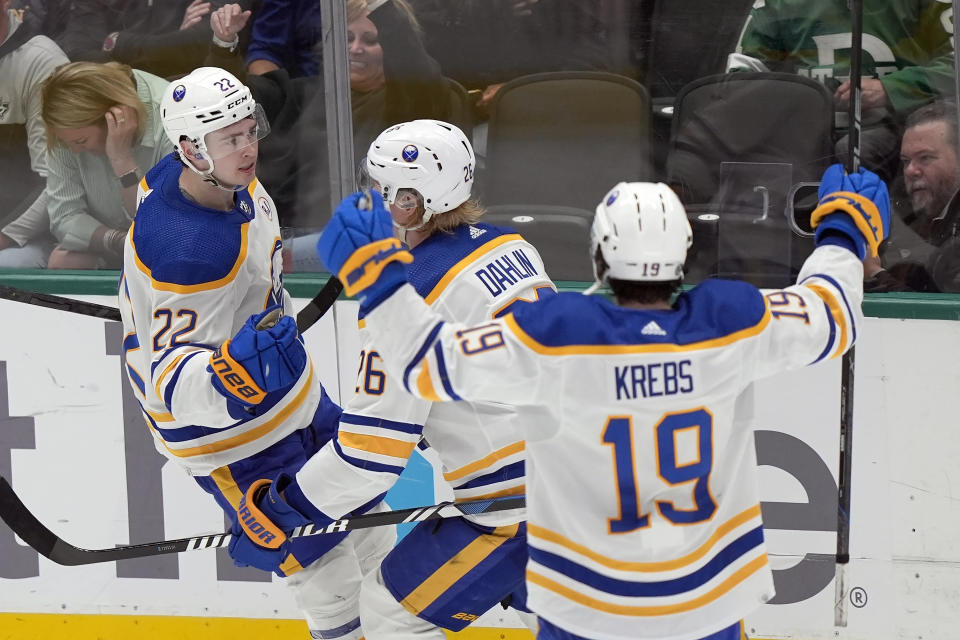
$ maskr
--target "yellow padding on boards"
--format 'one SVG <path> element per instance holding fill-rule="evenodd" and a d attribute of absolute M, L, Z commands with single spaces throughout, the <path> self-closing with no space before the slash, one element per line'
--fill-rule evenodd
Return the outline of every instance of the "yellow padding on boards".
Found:
<path fill-rule="evenodd" d="M 0 640 L 49 640 L 53 638 L 69 638 L 73 640 L 183 640 L 199 638 L 206 640 L 236 640 L 241 637 L 250 637 L 259 640 L 287 640 L 309 636 L 306 625 L 302 620 L 145 616 L 100 615 L 14 614 L 0 614 Z M 457 633 L 446 632 L 448 638 L 460 640 L 533 640 L 533 634 L 525 629 L 503 628 L 469 628 Z"/>

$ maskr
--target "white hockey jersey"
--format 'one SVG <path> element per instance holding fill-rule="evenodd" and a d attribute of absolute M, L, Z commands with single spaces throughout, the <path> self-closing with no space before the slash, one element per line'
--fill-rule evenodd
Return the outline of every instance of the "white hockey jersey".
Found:
<path fill-rule="evenodd" d="M 129 380 L 140 403 L 160 453 L 184 466 L 192 476 L 204 475 L 263 450 L 295 430 L 311 423 L 324 391 L 309 361 L 300 379 L 290 388 L 273 393 L 249 412 L 214 390 L 208 368 L 211 352 L 238 331 L 249 316 L 275 304 L 282 304 L 286 314 L 293 311 L 289 295 L 282 286 L 282 243 L 274 202 L 255 179 L 246 190 L 237 193 L 235 209 L 226 212 L 209 209 L 188 201 L 180 192 L 178 180 L 182 166 L 171 153 L 149 172 L 140 183 L 137 215 L 127 237 L 119 295 L 125 334 L 123 350 Z"/>
<path fill-rule="evenodd" d="M 862 267 L 857 257 L 843 247 L 823 246 L 808 258 L 794 287 L 764 293 L 740 281 L 708 281 L 680 296 L 672 310 L 635 310 L 617 306 L 599 297 L 563 293 L 499 319 L 470 326 L 444 323 L 405 285 L 367 315 L 367 328 L 393 374 L 413 393 L 442 400 L 461 398 L 543 407 L 549 416 L 527 432 L 528 569 L 529 606 L 539 615 L 568 632 L 593 638 L 683 640 L 697 639 L 735 623 L 775 594 L 765 547 L 756 481 L 754 444 L 750 428 L 733 418 L 737 398 L 755 379 L 839 356 L 853 344 L 861 325 Z"/>
<path fill-rule="evenodd" d="M 475 403 L 432 403 L 430 393 L 419 399 L 409 395 L 398 378 L 386 372 L 380 351 L 360 318 L 362 348 L 355 396 L 344 408 L 337 437 L 311 458 L 296 476 L 305 495 L 325 514 L 336 519 L 392 486 L 423 435 L 440 457 L 444 479 L 452 486 L 457 501 L 524 494 L 525 490 L 523 424 L 543 419 L 543 412 L 536 408 L 521 410 L 495 402 Z M 536 250 L 514 232 L 485 224 L 462 225 L 450 233 L 437 233 L 413 249 L 414 261 L 408 268 L 408 277 L 422 299 L 440 314 L 478 324 L 508 312 L 515 303 L 556 294 Z M 476 522 L 492 527 L 522 521 L 515 510 L 472 517 Z"/>

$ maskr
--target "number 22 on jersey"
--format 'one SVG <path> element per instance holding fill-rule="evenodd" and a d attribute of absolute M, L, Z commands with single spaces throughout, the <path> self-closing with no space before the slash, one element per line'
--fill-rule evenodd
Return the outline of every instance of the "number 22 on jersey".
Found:
<path fill-rule="evenodd" d="M 713 417 L 704 407 L 689 411 L 665 414 L 655 426 L 652 436 L 658 476 L 670 487 L 692 483 L 693 508 L 681 508 L 671 500 L 655 500 L 659 513 L 669 522 L 676 525 L 692 524 L 709 520 L 716 510 L 716 504 L 708 489 L 713 462 L 712 429 Z M 608 519 L 609 533 L 626 533 L 650 526 L 651 514 L 644 514 L 641 509 L 643 488 L 638 487 L 636 468 L 636 447 L 645 448 L 649 443 L 635 441 L 643 435 L 635 434 L 632 416 L 609 416 L 602 434 L 603 443 L 612 447 L 613 467 L 620 509 L 618 517 Z M 691 437 L 696 439 L 696 456 L 688 460 L 678 460 L 679 441 L 689 442 Z"/>

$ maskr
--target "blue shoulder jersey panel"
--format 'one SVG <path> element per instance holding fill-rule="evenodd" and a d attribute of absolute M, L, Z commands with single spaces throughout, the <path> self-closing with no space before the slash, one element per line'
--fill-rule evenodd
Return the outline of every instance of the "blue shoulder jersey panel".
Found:
<path fill-rule="evenodd" d="M 708 280 L 678 297 L 672 310 L 638 310 L 621 307 L 599 296 L 586 296 L 579 293 L 563 293 L 517 308 L 514 318 L 520 329 L 538 343 L 546 347 L 563 347 L 579 345 L 691 345 L 725 337 L 759 326 L 767 316 L 764 298 L 758 289 L 747 283 L 723 280 Z"/>
<path fill-rule="evenodd" d="M 415 260 L 407 268 L 408 281 L 422 297 L 426 297 L 449 271 L 462 260 L 484 245 L 504 235 L 515 234 L 513 230 L 483 223 L 476 223 L 472 225 L 460 225 L 450 232 L 437 232 L 411 250 Z"/>
<path fill-rule="evenodd" d="M 150 193 L 139 205 L 134 223 L 133 242 L 138 260 L 149 273 L 153 280 L 174 285 L 190 286 L 215 282 L 226 277 L 243 258 L 246 247 L 247 223 L 251 220 L 254 209 L 248 190 L 237 191 L 235 208 L 230 211 L 219 211 L 207 208 L 190 201 L 179 190 L 179 177 L 183 166 L 173 152 L 160 161 L 143 179 Z"/>

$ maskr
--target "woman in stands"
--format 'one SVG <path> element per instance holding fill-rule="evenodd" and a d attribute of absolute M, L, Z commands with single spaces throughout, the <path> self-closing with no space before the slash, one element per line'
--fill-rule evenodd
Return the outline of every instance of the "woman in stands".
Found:
<path fill-rule="evenodd" d="M 137 189 L 141 177 L 170 151 L 159 115 L 160 98 L 169 82 L 154 75 L 117 63 L 76 62 L 62 66 L 49 76 L 42 88 L 42 117 L 47 133 L 47 191 L 51 231 L 58 243 L 50 255 L 48 267 L 54 269 L 120 268 L 124 238 L 135 213 Z"/>

